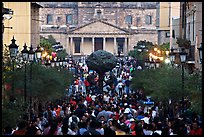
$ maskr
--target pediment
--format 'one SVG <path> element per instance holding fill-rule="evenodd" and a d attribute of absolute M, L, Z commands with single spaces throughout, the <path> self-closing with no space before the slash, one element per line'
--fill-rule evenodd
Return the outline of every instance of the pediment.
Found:
<path fill-rule="evenodd" d="M 98 20 L 100 21 L 95 21 L 80 27 L 75 29 L 76 30 L 72 30 L 71 33 L 101 33 L 105 34 L 103 33 L 118 34 L 127 34 L 128 32 L 127 30 L 123 29 L 109 23 L 102 21 Z"/>

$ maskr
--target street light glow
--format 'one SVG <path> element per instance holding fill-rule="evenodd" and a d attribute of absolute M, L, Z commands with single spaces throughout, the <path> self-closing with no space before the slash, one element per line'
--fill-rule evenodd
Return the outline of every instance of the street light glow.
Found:
<path fill-rule="evenodd" d="M 170 63 L 170 59 L 168 58 L 166 58 L 165 61 L 166 64 L 169 64 Z"/>

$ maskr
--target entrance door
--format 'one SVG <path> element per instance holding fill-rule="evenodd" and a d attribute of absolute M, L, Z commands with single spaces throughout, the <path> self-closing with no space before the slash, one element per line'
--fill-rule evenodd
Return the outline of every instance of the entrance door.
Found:
<path fill-rule="evenodd" d="M 103 39 L 101 38 L 95 38 L 94 49 L 94 51 L 101 50 L 103 50 Z"/>

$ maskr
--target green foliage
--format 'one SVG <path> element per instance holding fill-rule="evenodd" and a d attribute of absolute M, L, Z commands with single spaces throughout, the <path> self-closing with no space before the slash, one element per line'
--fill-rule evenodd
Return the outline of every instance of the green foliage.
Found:
<path fill-rule="evenodd" d="M 177 38 L 176 44 L 177 43 L 179 47 L 184 47 L 188 49 L 190 47 L 191 43 L 191 41 L 187 39 L 184 39 L 180 37 L 181 38 Z"/>
<path fill-rule="evenodd" d="M 99 74 L 99 92 L 102 92 L 103 90 L 103 84 L 104 76 L 103 74 L 108 71 L 112 70 L 116 65 L 117 63 L 117 59 L 114 55 L 109 52 L 103 50 L 99 50 L 94 52 L 87 58 L 86 62 L 89 69 L 94 70 Z"/>
<path fill-rule="evenodd" d="M 141 41 L 138 41 L 136 45 L 138 46 L 134 46 L 134 50 L 129 52 L 128 55 L 132 57 L 137 58 L 139 60 L 143 60 L 148 57 L 148 52 L 146 51 L 150 51 L 153 47 L 154 46 L 153 43 L 145 40 L 144 41 L 140 40 Z"/>
<path fill-rule="evenodd" d="M 9 125 L 9 126 L 14 127 L 15 127 L 18 122 L 23 119 L 23 115 L 25 112 L 23 109 L 24 107 L 21 101 L 17 101 L 14 103 L 10 103 L 8 99 L 7 98 L 4 102 L 2 110 L 2 126 L 3 128 Z"/>
<path fill-rule="evenodd" d="M 57 43 L 55 39 L 54 39 L 52 35 L 48 35 L 48 41 L 52 44 L 50 45 L 55 45 Z"/>
<path fill-rule="evenodd" d="M 201 97 L 202 92 L 198 89 L 199 78 L 198 75 L 190 75 L 186 72 L 184 73 L 185 79 L 184 83 L 185 83 L 184 91 L 182 91 L 181 84 L 182 86 L 181 69 L 178 69 L 180 68 L 174 69 L 172 68 L 164 65 L 164 66 L 158 69 L 152 70 L 154 69 L 147 69 L 142 71 L 138 71 L 134 72 L 134 78 L 132 79 L 132 83 L 131 88 L 136 89 L 143 89 L 145 94 L 151 97 L 160 101 L 164 101 L 170 99 L 171 99 L 175 101 L 181 100 L 180 99 L 185 96 L 188 96 L 192 102 L 192 109 L 196 112 L 201 113 L 202 107 L 202 95 Z"/>
<path fill-rule="evenodd" d="M 103 50 L 100 50 L 93 52 L 87 59 L 86 61 L 88 68 L 94 70 L 99 73 L 105 72 L 104 73 L 111 70 L 115 67 L 117 63 L 117 59 L 114 55 L 109 52 Z"/>
<path fill-rule="evenodd" d="M 161 45 L 159 45 L 159 50 L 163 51 L 170 50 L 170 43 L 168 42 L 169 43 L 164 43 Z"/>
<path fill-rule="evenodd" d="M 45 38 L 41 36 L 40 39 L 40 43 L 41 47 L 45 48 L 43 49 L 47 51 L 50 56 L 51 54 L 53 50 L 52 51 L 52 46 L 56 44 L 56 41 L 51 34 L 50 36 L 49 34 L 48 39 Z"/>
<path fill-rule="evenodd" d="M 58 51 L 57 54 L 57 58 L 65 58 L 68 54 L 64 48 L 62 51 Z"/>
<path fill-rule="evenodd" d="M 192 74 L 191 74 L 186 78 L 185 83 L 185 90 L 186 88 L 187 92 L 190 92 L 190 96 L 188 96 L 191 101 L 192 105 L 192 110 L 200 114 L 202 114 L 202 106 L 201 108 L 202 104 L 202 81 L 201 77 L 198 73 L 194 73 Z"/>
<path fill-rule="evenodd" d="M 166 66 L 161 67 L 163 68 L 155 69 L 156 70 L 149 69 L 142 71 L 135 72 L 135 78 L 133 78 L 133 87 L 136 88 L 136 89 L 141 87 L 141 83 L 143 86 L 145 87 L 143 87 L 146 94 L 153 97 L 154 98 L 158 97 L 161 100 L 165 100 L 169 98 L 175 99 L 178 97 L 182 97 L 183 94 L 181 90 L 181 84 L 180 73 L 179 69 L 175 69 L 175 70 Z"/>
<path fill-rule="evenodd" d="M 47 68 L 47 67 L 35 64 L 33 64 L 32 67 L 32 83 L 30 83 L 30 64 L 27 68 L 27 88 L 28 96 L 31 95 L 31 88 L 32 90 L 32 95 L 34 96 L 38 96 L 39 98 L 43 97 L 44 98 L 49 99 L 55 96 L 63 96 L 64 91 L 71 82 L 72 77 L 69 71 L 67 70 L 63 70 L 59 71 L 55 68 Z M 17 82 L 16 83 L 16 88 L 24 89 L 24 69 L 22 69 L 17 72 L 16 71 L 16 75 L 15 79 L 19 81 Z"/>
<path fill-rule="evenodd" d="M 40 39 L 40 43 L 41 47 L 43 47 L 45 51 L 47 51 L 49 55 L 52 53 L 52 44 L 48 41 L 50 40 L 44 39 Z"/>

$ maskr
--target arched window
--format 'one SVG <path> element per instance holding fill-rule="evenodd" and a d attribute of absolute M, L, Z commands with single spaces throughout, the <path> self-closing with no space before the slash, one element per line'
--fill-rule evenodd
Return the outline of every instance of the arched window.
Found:
<path fill-rule="evenodd" d="M 51 24 L 53 20 L 53 16 L 50 14 L 48 14 L 47 17 L 47 24 Z"/>
<path fill-rule="evenodd" d="M 152 16 L 150 15 L 146 15 L 145 22 L 147 25 L 153 24 L 152 23 Z"/>
<path fill-rule="evenodd" d="M 132 24 L 132 16 L 131 15 L 127 15 L 125 19 L 125 22 L 128 24 Z"/>
<path fill-rule="evenodd" d="M 67 16 L 66 14 L 66 24 L 72 24 L 73 22 L 73 15 L 72 14 L 68 14 Z"/>

